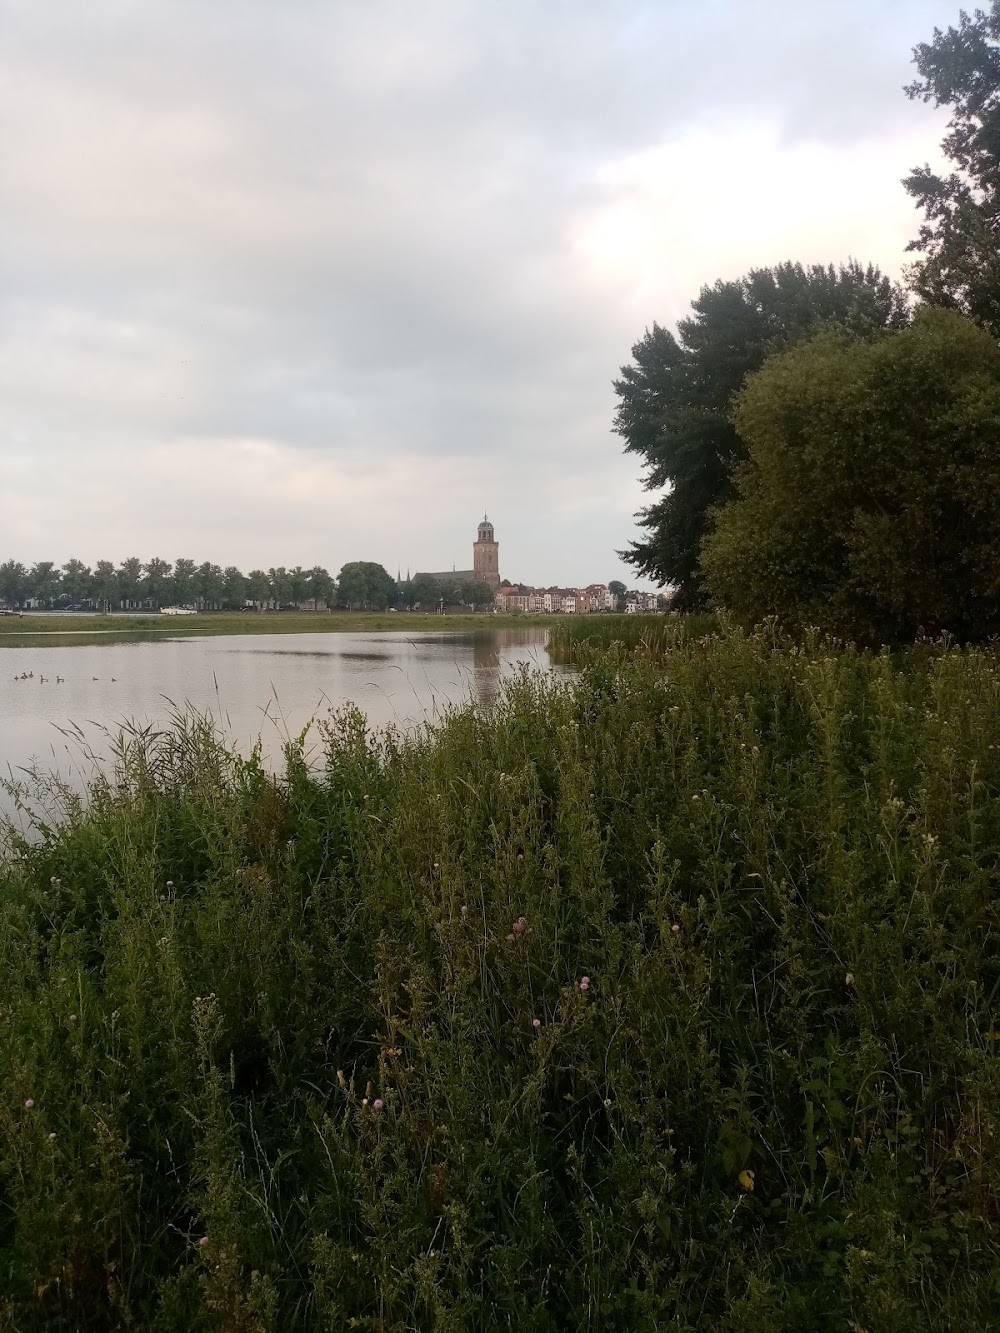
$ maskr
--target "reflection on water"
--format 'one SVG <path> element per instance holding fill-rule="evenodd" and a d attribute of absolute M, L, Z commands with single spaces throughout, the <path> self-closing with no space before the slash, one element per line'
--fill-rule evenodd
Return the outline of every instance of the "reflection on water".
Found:
<path fill-rule="evenodd" d="M 284 740 L 301 732 L 311 719 L 350 702 L 361 708 L 372 724 L 408 728 L 436 717 L 449 706 L 472 699 L 485 708 L 495 704 L 503 679 L 522 668 L 550 670 L 544 627 L 475 632 L 269 635 L 173 637 L 144 633 L 0 636 L 0 774 L 13 775 L 35 764 L 80 782 L 80 734 L 99 756 L 108 754 L 108 736 L 126 722 L 158 727 L 167 723 L 173 708 L 187 705 L 215 716 L 233 743 L 246 752 L 259 737 L 268 758 L 278 758 Z"/>

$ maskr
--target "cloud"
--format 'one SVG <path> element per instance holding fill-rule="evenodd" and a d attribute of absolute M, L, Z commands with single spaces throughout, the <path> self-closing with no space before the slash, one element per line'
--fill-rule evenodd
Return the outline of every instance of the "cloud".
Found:
<path fill-rule="evenodd" d="M 340 562 L 360 556 L 416 565 L 461 561 L 484 503 L 496 520 L 507 572 L 547 582 L 616 577 L 643 492 L 611 431 L 612 378 L 646 323 L 676 319 L 702 283 L 780 258 L 877 260 L 895 272 L 915 222 L 897 178 L 936 149 L 942 116 L 903 98 L 911 45 L 954 16 L 932 0 L 816 8 L 787 0 L 511 1 L 501 6 L 466 0 L 271 3 L 97 0 L 87 6 L 0 1 L 5 40 L 0 58 L 0 388 L 0 530 L 21 559 L 179 552 L 241 564 Z"/>

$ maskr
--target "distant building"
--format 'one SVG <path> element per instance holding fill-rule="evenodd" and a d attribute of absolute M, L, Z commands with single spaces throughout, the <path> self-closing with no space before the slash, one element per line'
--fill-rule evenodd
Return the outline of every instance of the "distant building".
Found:
<path fill-rule="evenodd" d="M 495 592 L 500 585 L 498 562 L 499 545 L 495 538 L 493 526 L 485 513 L 478 527 L 477 537 L 473 544 L 473 568 L 469 570 L 455 570 L 436 572 L 418 572 L 414 577 L 430 578 L 442 582 L 483 582 Z"/>
<path fill-rule="evenodd" d="M 474 566 L 474 575 L 477 580 L 486 583 L 494 592 L 500 586 L 500 579 L 498 565 L 498 553 L 499 547 L 494 535 L 494 529 L 485 513 L 478 527 L 477 538 L 473 546 Z"/>

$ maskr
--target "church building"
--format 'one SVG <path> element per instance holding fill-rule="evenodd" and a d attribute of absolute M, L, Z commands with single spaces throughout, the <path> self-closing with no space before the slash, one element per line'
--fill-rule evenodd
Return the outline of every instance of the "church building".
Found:
<path fill-rule="evenodd" d="M 418 573 L 415 577 L 427 577 L 444 582 L 484 582 L 494 593 L 500 584 L 498 561 L 499 545 L 495 538 L 494 528 L 485 513 L 483 519 L 479 524 L 476 539 L 473 544 L 473 568 L 469 570 L 456 570 L 428 573 Z"/>

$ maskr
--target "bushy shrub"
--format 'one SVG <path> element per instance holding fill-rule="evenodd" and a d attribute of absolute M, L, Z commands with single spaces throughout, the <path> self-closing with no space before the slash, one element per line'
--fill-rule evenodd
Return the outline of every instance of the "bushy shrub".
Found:
<path fill-rule="evenodd" d="M 754 622 L 773 613 L 791 627 L 812 626 L 870 643 L 911 642 L 921 632 L 933 636 L 947 631 L 966 642 L 1000 632 L 1000 350 L 989 335 L 952 310 L 924 309 L 910 327 L 857 342 L 829 332 L 771 360 L 745 385 L 734 418 L 750 455 L 736 477 L 737 499 L 717 510 L 715 527 L 702 546 L 702 565 L 714 600 Z"/>

